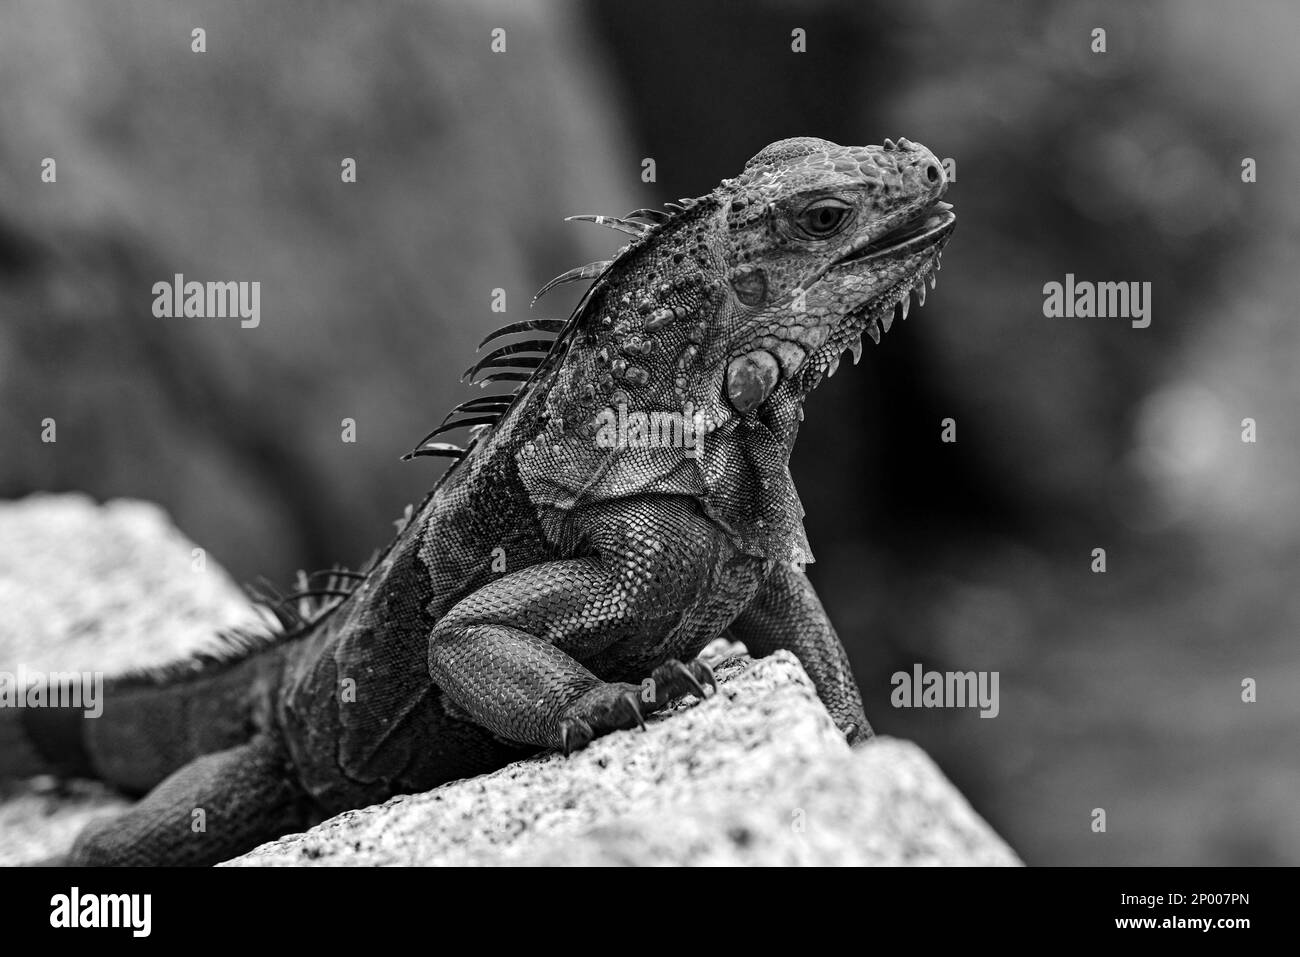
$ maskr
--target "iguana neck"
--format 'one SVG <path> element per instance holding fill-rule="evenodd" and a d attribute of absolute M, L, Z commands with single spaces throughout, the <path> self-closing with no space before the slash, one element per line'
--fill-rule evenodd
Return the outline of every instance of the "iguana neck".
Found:
<path fill-rule="evenodd" d="M 725 226 L 717 201 L 706 197 L 679 218 L 619 256 L 619 269 L 594 286 L 583 319 L 542 391 L 545 397 L 528 406 L 526 435 L 518 454 L 521 478 L 539 512 L 567 515 L 586 504 L 645 494 L 693 497 L 745 553 L 770 558 L 808 560 L 801 523 L 802 513 L 787 467 L 797 434 L 803 395 L 794 379 L 768 383 L 761 402 L 737 408 L 728 371 L 734 368 L 736 331 L 744 325 L 746 312 L 725 256 Z M 664 443 L 666 418 L 675 416 L 681 428 L 691 419 L 698 445 Z"/>

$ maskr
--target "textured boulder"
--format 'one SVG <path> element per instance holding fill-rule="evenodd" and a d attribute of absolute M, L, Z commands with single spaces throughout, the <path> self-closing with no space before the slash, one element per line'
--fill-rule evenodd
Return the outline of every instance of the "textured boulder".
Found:
<path fill-rule="evenodd" d="M 880 739 L 853 750 L 844 743 L 795 658 L 783 652 L 757 662 L 736 654 L 718 661 L 719 693 L 700 703 L 691 697 L 650 721 L 648 731 L 609 735 L 568 760 L 552 753 L 513 764 L 500 771 L 339 815 L 302 834 L 289 835 L 229 863 L 236 865 L 757 864 L 1018 864 L 1015 854 L 976 814 L 924 753 L 904 740 Z M 232 583 L 211 561 L 198 570 L 192 547 L 153 505 L 126 501 L 97 506 L 83 496 L 41 496 L 0 506 L 0 669 L 58 667 L 118 669 L 164 659 L 205 641 L 212 628 L 247 621 L 253 613 Z M 28 862 L 63 851 L 84 822 L 123 806 L 121 799 L 90 783 L 60 789 L 41 783 L 8 787 L 0 808 L 0 864 Z"/>
<path fill-rule="evenodd" d="M 759 661 L 734 657 L 719 665 L 720 692 L 703 703 L 688 699 L 650 723 L 646 732 L 629 731 L 606 736 L 568 760 L 554 753 L 513 764 L 497 772 L 340 815 L 307 832 L 270 843 L 230 863 L 240 865 L 362 864 L 367 865 L 786 865 L 1017 864 L 1017 857 L 976 814 L 924 753 L 908 742 L 882 738 L 853 750 L 844 743 L 795 657 L 783 652 Z"/>

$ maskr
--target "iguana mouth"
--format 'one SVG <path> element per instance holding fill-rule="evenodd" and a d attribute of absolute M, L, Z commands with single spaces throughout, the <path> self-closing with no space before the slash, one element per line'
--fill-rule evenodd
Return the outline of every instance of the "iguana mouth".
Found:
<path fill-rule="evenodd" d="M 917 214 L 886 233 L 843 256 L 835 264 L 859 263 L 886 255 L 910 252 L 927 246 L 938 240 L 950 229 L 956 218 L 951 204 L 940 201 L 920 210 Z"/>

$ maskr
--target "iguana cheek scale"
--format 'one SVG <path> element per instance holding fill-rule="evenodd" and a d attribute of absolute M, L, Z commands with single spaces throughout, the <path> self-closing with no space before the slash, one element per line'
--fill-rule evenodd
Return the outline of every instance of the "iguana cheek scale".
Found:
<path fill-rule="evenodd" d="M 531 318 L 511 323 L 483 341 L 495 344 L 465 375 L 480 384 L 510 387 L 460 404 L 407 457 L 450 457 L 452 464 L 382 553 L 362 572 L 337 569 L 302 577 L 295 592 L 254 591 L 277 627 L 228 633 L 211 653 L 109 682 L 102 718 L 48 709 L 0 709 L 0 776 L 95 775 L 144 798 L 118 819 L 92 825 L 75 843 L 73 862 L 118 864 L 211 864 L 336 812 L 489 770 L 540 749 L 574 750 L 611 731 L 634 727 L 677 696 L 709 694 L 713 676 L 695 654 L 725 631 L 760 656 L 785 647 L 798 656 L 835 721 L 852 741 L 871 734 L 845 653 L 801 566 L 811 558 L 788 465 L 807 395 L 869 336 L 875 343 L 932 278 L 954 223 L 942 168 L 930 150 L 904 140 L 860 148 L 796 137 L 771 144 L 707 195 L 617 217 L 574 217 L 617 230 L 629 240 L 611 259 L 570 270 L 542 288 L 583 280 L 591 284 L 568 320 Z M 704 435 L 697 448 L 664 442 L 612 443 L 595 439 L 612 412 L 642 423 L 689 411 Z M 454 430 L 469 430 L 464 447 L 444 439 Z M 190 826 L 199 807 L 208 823 L 200 834 Z"/>

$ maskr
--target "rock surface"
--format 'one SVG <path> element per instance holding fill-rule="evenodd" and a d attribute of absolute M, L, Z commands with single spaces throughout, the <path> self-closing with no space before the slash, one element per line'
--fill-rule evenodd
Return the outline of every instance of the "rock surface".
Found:
<path fill-rule="evenodd" d="M 651 721 L 647 731 L 614 733 L 567 760 L 554 753 L 519 762 L 497 772 L 339 815 L 306 832 L 264 845 L 229 865 L 544 865 L 1019 864 L 1016 856 L 973 810 L 924 753 L 908 742 L 883 738 L 851 750 L 836 730 L 795 658 L 780 652 L 759 662 L 734 655 L 718 662 L 719 693 L 700 703 L 691 697 Z M 203 642 L 213 628 L 246 620 L 253 614 L 231 581 L 209 561 L 201 574 L 193 569 L 193 548 L 154 506 L 129 501 L 97 506 L 83 496 L 40 496 L 0 506 L 0 669 L 62 667 L 118 669 L 160 660 Z M 0 865 L 34 860 L 64 851 L 83 822 L 121 807 L 120 799 L 91 783 L 53 789 L 47 783 L 8 785 L 0 810 Z"/>
<path fill-rule="evenodd" d="M 649 722 L 647 732 L 620 732 L 601 739 L 569 759 L 553 753 L 517 763 L 492 774 L 453 783 L 427 793 L 397 797 L 379 806 L 346 812 L 308 831 L 265 845 L 230 863 L 237 865 L 874 865 L 1006 865 L 1019 863 L 1008 847 L 975 813 L 922 751 L 908 742 L 884 738 L 850 750 L 817 698 L 809 680 L 792 654 L 780 652 L 766 659 L 729 658 L 718 666 L 719 693 L 700 703 L 691 698 Z"/>

